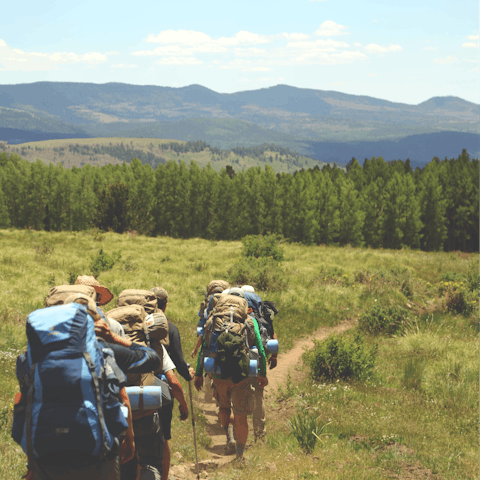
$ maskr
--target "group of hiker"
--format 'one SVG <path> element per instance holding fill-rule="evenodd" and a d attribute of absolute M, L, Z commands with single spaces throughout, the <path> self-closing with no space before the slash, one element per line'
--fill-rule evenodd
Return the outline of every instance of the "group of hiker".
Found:
<path fill-rule="evenodd" d="M 128 289 L 119 294 L 116 307 L 105 314 L 101 307 L 113 300 L 113 294 L 92 276 L 78 276 L 74 285 L 52 287 L 45 300 L 45 307 L 30 314 L 27 319 L 27 351 L 17 358 L 17 376 L 21 389 L 15 398 L 12 436 L 27 454 L 28 464 L 27 480 L 167 480 L 169 476 L 171 427 L 175 399 L 178 401 L 180 420 L 187 420 L 190 412 L 181 384 L 175 374 L 175 369 L 189 384 L 191 408 L 192 402 L 191 379 L 197 391 L 202 389 L 205 376 L 217 404 L 219 420 L 226 433 L 226 454 L 236 454 L 236 460 L 242 460 L 248 437 L 247 416 L 253 414 L 255 441 L 265 438 L 265 412 L 262 394 L 267 383 L 267 365 L 275 368 L 278 346 L 272 320 L 277 311 L 273 302 L 263 302 L 251 286 L 233 287 L 221 279 L 209 283 L 199 312 L 198 339 L 192 355 L 197 357 L 196 370 L 189 366 L 184 359 L 179 330 L 165 315 L 168 303 L 168 292 L 160 286 L 150 290 Z"/>

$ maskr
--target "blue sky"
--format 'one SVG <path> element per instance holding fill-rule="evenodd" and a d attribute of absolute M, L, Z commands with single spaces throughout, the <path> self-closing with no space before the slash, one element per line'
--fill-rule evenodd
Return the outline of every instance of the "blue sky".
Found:
<path fill-rule="evenodd" d="M 224 93 L 263 88 L 279 84 L 371 96 L 397 102 L 416 104 L 435 96 L 452 95 L 480 103 L 479 72 L 479 0 L 415 0 L 362 2 L 350 0 L 245 0 L 241 2 L 210 0 L 181 1 L 147 0 L 107 2 L 103 0 L 47 1 L 27 1 L 3 5 L 0 26 L 0 84 L 14 84 L 41 81 L 61 81 L 103 83 L 111 82 L 178 87 L 196 84 Z"/>

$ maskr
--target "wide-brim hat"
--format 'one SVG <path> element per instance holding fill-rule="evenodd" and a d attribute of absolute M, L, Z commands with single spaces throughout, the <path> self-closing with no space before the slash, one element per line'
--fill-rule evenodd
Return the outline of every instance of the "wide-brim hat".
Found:
<path fill-rule="evenodd" d="M 82 275 L 77 277 L 75 284 L 85 285 L 92 286 L 95 290 L 97 294 L 97 303 L 100 305 L 105 305 L 109 303 L 113 299 L 114 295 L 107 287 L 100 285 L 98 281 L 92 276 Z"/>

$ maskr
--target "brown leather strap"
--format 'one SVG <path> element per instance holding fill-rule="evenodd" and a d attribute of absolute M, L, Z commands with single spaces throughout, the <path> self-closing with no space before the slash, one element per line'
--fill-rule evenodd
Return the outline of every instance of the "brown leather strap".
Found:
<path fill-rule="evenodd" d="M 139 401 L 139 410 L 143 411 L 144 409 L 144 405 L 143 390 L 143 386 L 140 386 Z"/>

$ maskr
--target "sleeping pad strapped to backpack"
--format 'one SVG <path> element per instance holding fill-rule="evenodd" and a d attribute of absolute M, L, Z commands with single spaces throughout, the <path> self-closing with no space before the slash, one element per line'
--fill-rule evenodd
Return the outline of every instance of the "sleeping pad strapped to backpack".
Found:
<path fill-rule="evenodd" d="M 26 331 L 28 342 L 27 352 L 17 358 L 17 375 L 21 391 L 20 401 L 15 405 L 12 437 L 33 462 L 43 455 L 55 455 L 64 451 L 81 451 L 98 458 L 112 450 L 116 439 L 128 426 L 118 400 L 120 372 L 114 361 L 113 352 L 101 346 L 96 340 L 93 320 L 84 305 L 72 303 L 38 310 L 28 315 Z"/>

